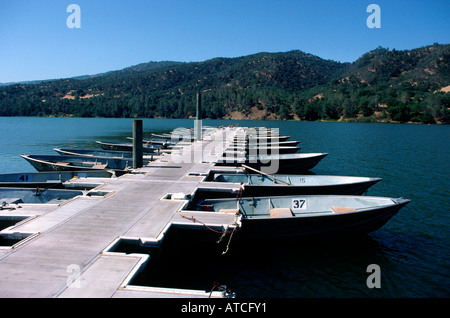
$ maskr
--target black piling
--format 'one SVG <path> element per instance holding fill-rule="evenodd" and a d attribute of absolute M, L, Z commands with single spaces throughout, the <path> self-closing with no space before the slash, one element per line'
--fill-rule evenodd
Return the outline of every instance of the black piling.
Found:
<path fill-rule="evenodd" d="M 202 140 L 202 134 L 201 115 L 201 93 L 197 93 L 196 98 L 196 117 L 194 135 L 195 133 L 195 140 L 200 141 L 198 140 Z"/>
<path fill-rule="evenodd" d="M 143 165 L 143 127 L 142 120 L 133 120 L 133 169 L 141 168 Z"/>

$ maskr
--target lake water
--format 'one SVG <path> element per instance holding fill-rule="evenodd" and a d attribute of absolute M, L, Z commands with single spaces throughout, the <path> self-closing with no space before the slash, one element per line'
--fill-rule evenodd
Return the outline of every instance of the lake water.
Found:
<path fill-rule="evenodd" d="M 426 125 L 258 121 L 203 120 L 203 125 L 213 126 L 235 124 L 248 127 L 261 126 L 280 129 L 281 135 L 289 135 L 291 140 L 301 140 L 302 152 L 325 152 L 330 154 L 311 171 L 317 174 L 381 177 L 382 181 L 371 188 L 367 195 L 409 198 L 411 202 L 379 230 L 365 237 L 352 240 L 323 242 L 256 242 L 231 245 L 230 252 L 224 256 L 204 251 L 200 242 L 186 240 L 182 244 L 168 236 L 165 252 L 161 253 L 159 264 L 153 264 L 153 274 L 145 274 L 136 283 L 189 288 L 209 288 L 216 282 L 226 285 L 240 297 L 450 297 L 450 210 L 448 205 L 450 184 L 450 126 Z M 23 154 L 56 154 L 52 148 L 97 148 L 96 140 L 124 142 L 131 135 L 133 119 L 73 118 L 14 118 L 0 118 L 1 149 L 0 154 L 0 173 L 35 171 L 33 167 L 18 155 Z M 144 137 L 151 137 L 151 133 L 169 132 L 178 127 L 193 128 L 193 120 L 177 120 L 143 119 Z M 371 264 L 378 264 L 381 274 L 381 288 L 368 288 L 366 282 L 369 275 L 366 268 Z"/>

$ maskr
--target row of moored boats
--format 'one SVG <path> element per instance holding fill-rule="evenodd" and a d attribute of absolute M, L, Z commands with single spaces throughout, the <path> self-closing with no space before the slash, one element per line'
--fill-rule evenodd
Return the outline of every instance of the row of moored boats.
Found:
<path fill-rule="evenodd" d="M 330 176 L 309 174 L 306 172 L 316 166 L 327 154 L 323 153 L 299 153 L 298 141 L 289 141 L 289 136 L 281 136 L 276 132 L 264 129 L 263 135 L 256 129 L 251 129 L 251 133 L 244 129 L 229 144 L 223 157 L 205 178 L 205 182 L 223 183 L 223 189 L 217 186 L 204 189 L 185 206 L 184 210 L 240 214 L 243 234 L 253 237 L 269 238 L 274 237 L 310 237 L 323 238 L 329 236 L 344 236 L 360 233 L 372 232 L 382 226 L 404 206 L 410 201 L 402 198 L 377 197 L 364 195 L 370 187 L 379 182 L 380 178 L 346 176 Z M 244 169 L 228 172 L 220 169 L 221 166 L 238 166 Z M 230 183 L 240 186 L 238 191 L 224 191 Z M 275 173 L 269 173 L 273 166 L 277 167 Z M 298 151 L 292 151 L 291 147 L 296 147 Z"/>
<path fill-rule="evenodd" d="M 239 133 L 229 142 L 222 158 L 218 160 L 207 176 L 202 184 L 212 184 L 216 186 L 197 190 L 186 204 L 183 210 L 223 213 L 233 213 L 240 216 L 243 234 L 260 237 L 322 237 L 330 235 L 343 235 L 372 232 L 382 226 L 404 206 L 410 201 L 400 198 L 376 197 L 363 195 L 370 187 L 379 182 L 380 178 L 345 176 L 328 176 L 309 174 L 305 173 L 316 166 L 327 154 L 323 153 L 300 153 L 299 141 L 290 141 L 288 136 L 281 136 L 275 131 L 270 130 L 238 128 Z M 18 203 L 57 203 L 81 194 L 81 189 L 74 189 L 73 178 L 84 181 L 76 183 L 77 187 L 85 189 L 95 188 L 98 184 L 92 180 L 115 177 L 132 171 L 132 143 L 117 143 L 97 142 L 100 149 L 89 150 L 73 149 L 53 149 L 58 153 L 53 155 L 21 155 L 39 172 L 7 174 L 0 175 L 0 197 L 2 209 Z M 182 142 L 194 142 L 193 135 L 185 134 L 179 136 L 166 134 L 143 140 L 143 163 L 146 165 L 170 152 Z"/>

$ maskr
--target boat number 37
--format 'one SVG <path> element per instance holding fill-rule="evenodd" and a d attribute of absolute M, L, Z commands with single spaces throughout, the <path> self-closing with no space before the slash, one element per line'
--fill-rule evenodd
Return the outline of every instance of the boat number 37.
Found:
<path fill-rule="evenodd" d="M 292 199 L 292 209 L 294 210 L 305 209 L 307 208 L 306 199 L 302 198 L 296 198 Z"/>

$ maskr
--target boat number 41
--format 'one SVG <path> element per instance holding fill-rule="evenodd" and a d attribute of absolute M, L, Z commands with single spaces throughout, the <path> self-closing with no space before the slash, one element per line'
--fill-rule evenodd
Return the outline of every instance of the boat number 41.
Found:
<path fill-rule="evenodd" d="M 295 198 L 293 199 L 292 200 L 292 209 L 295 210 L 303 210 L 307 208 L 307 206 L 306 199 L 302 198 Z"/>
<path fill-rule="evenodd" d="M 18 182 L 28 182 L 32 181 L 32 175 L 28 174 L 22 174 L 18 176 L 17 179 Z"/>

